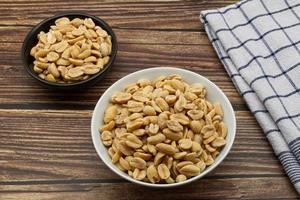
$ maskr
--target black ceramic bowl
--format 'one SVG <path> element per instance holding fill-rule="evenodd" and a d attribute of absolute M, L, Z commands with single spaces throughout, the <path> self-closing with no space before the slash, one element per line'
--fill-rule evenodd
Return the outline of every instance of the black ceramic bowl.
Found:
<path fill-rule="evenodd" d="M 94 84 L 101 79 L 106 72 L 110 69 L 112 65 L 115 60 L 117 52 L 117 40 L 115 35 L 113 31 L 109 25 L 104 21 L 98 17 L 81 12 L 64 12 L 48 18 L 44 20 L 35 26 L 27 35 L 24 40 L 23 45 L 21 51 L 21 55 L 24 67 L 30 75 L 40 83 L 45 86 L 52 89 L 73 89 L 84 88 L 90 86 Z M 55 24 L 55 20 L 62 17 L 67 17 L 71 20 L 75 18 L 79 18 L 83 19 L 85 18 L 89 18 L 93 19 L 94 23 L 102 28 L 107 31 L 107 32 L 112 38 L 112 51 L 109 62 L 107 63 L 101 71 L 96 74 L 85 80 L 72 83 L 58 83 L 50 82 L 40 78 L 33 70 L 33 64 L 34 58 L 30 55 L 30 51 L 32 47 L 36 45 L 38 41 L 37 36 L 41 31 L 48 32 L 50 28 L 50 26 Z"/>

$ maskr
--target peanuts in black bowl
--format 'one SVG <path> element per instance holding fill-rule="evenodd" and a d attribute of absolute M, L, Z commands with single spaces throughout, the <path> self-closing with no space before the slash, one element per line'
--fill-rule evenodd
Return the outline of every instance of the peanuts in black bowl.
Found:
<path fill-rule="evenodd" d="M 116 37 L 109 25 L 97 17 L 80 12 L 66 12 L 46 19 L 38 24 L 29 32 L 24 41 L 22 48 L 22 58 L 24 66 L 30 75 L 44 85 L 53 89 L 68 89 L 83 88 L 94 84 L 103 77 L 103 76 L 111 67 L 115 59 L 117 52 L 117 42 Z M 96 32 L 98 27 L 99 31 L 103 28 L 103 32 L 110 36 L 111 48 L 108 52 L 101 52 L 100 45 L 101 47 L 101 41 L 99 41 L 99 46 L 93 43 L 94 53 L 88 52 L 84 52 L 84 46 L 81 53 L 78 54 L 71 48 L 70 57 L 66 59 L 65 48 L 60 49 L 61 43 L 65 43 L 70 47 L 77 46 L 78 42 L 86 43 L 89 44 L 85 34 L 81 33 L 79 26 L 83 26 L 92 29 L 92 34 Z M 64 24 L 68 19 L 76 24 L 76 19 L 80 19 L 74 30 L 63 30 L 55 31 L 57 28 L 56 24 L 60 25 L 60 23 Z M 103 58 L 103 66 L 97 71 L 93 65 L 98 65 L 98 62 L 96 62 L 98 58 Z M 54 32 L 62 33 L 66 41 L 62 41 L 62 39 L 56 39 L 60 36 L 55 35 L 53 41 L 51 37 Z M 71 76 L 62 76 L 62 72 L 67 68 L 68 69 L 74 68 L 71 71 Z M 38 56 L 32 57 L 37 53 L 35 47 L 38 43 L 39 41 L 42 48 L 38 47 L 39 52 Z M 48 43 L 46 47 L 42 41 L 46 39 Z M 51 34 L 47 34 L 45 39 L 45 33 L 49 32 L 50 29 Z M 76 70 L 77 65 L 80 70 Z M 97 32 L 96 34 L 101 34 L 101 32 Z M 84 25 L 79 24 L 84 22 Z M 81 49 L 80 43 L 78 45 Z M 102 57 L 101 53 L 105 55 Z M 81 73 L 85 70 L 85 73 Z M 50 70 L 53 73 L 49 73 Z M 86 53 L 89 55 L 84 55 Z"/>

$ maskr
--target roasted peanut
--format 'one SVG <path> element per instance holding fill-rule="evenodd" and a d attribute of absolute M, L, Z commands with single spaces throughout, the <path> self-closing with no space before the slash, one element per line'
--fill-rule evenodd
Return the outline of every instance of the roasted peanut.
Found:
<path fill-rule="evenodd" d="M 53 75 L 53 77 L 57 78 L 61 75 L 60 74 L 55 64 L 53 63 L 51 63 L 48 67 L 48 69 L 49 73 Z"/>
<path fill-rule="evenodd" d="M 107 123 L 108 123 L 114 119 L 117 114 L 117 107 L 113 105 L 111 106 L 109 106 L 106 110 L 104 116 L 104 122 Z"/>
<path fill-rule="evenodd" d="M 187 103 L 187 101 L 183 95 L 180 95 L 174 106 L 174 109 L 178 112 L 184 111 L 183 110 L 184 108 Z"/>
<path fill-rule="evenodd" d="M 178 182 L 182 182 L 188 179 L 187 178 L 185 175 L 181 174 L 177 176 L 176 179 L 177 184 Z"/>
<path fill-rule="evenodd" d="M 129 111 L 132 112 L 133 112 L 137 113 L 142 111 L 144 107 L 144 104 L 141 102 L 133 101 L 131 100 L 127 102 L 127 106 Z"/>
<path fill-rule="evenodd" d="M 164 164 L 159 164 L 161 165 L 158 165 L 157 169 L 159 177 L 162 179 L 166 179 L 170 177 L 170 172 L 168 167 Z"/>
<path fill-rule="evenodd" d="M 159 126 L 156 124 L 151 123 L 149 126 L 148 131 L 150 134 L 151 135 L 157 134 L 159 130 Z"/>
<path fill-rule="evenodd" d="M 127 170 L 130 170 L 131 168 L 128 161 L 121 157 L 120 156 L 119 162 L 122 167 Z"/>
<path fill-rule="evenodd" d="M 187 150 L 191 148 L 193 144 L 191 140 L 189 139 L 182 139 L 178 141 L 179 147 L 184 150 Z"/>
<path fill-rule="evenodd" d="M 176 121 L 177 121 L 181 124 L 184 125 L 188 125 L 190 121 L 189 119 L 185 114 L 181 113 L 178 113 L 170 115 L 170 119 Z"/>
<path fill-rule="evenodd" d="M 90 75 L 98 73 L 100 70 L 96 65 L 87 65 L 83 66 L 83 71 L 85 74 Z"/>
<path fill-rule="evenodd" d="M 160 143 L 156 145 L 156 147 L 158 150 L 159 151 L 165 154 L 170 155 L 174 155 L 176 151 L 176 149 L 172 146 L 164 143 Z"/>
<path fill-rule="evenodd" d="M 165 154 L 161 152 L 159 152 L 155 155 L 154 160 L 154 165 L 157 165 L 161 163 L 163 158 L 164 158 Z"/>
<path fill-rule="evenodd" d="M 146 162 L 142 159 L 138 157 L 135 157 L 131 159 L 129 163 L 131 167 L 137 168 L 140 169 L 145 169 L 146 167 Z"/>
<path fill-rule="evenodd" d="M 135 170 L 133 172 L 133 178 L 137 180 L 141 180 L 145 178 L 146 176 L 146 170 L 141 170 L 137 168 L 135 168 Z"/>
<path fill-rule="evenodd" d="M 117 149 L 121 151 L 123 154 L 128 156 L 133 155 L 134 151 L 134 150 L 126 145 L 125 141 L 121 141 L 123 142 L 119 142 L 117 145 Z"/>
<path fill-rule="evenodd" d="M 177 98 L 175 95 L 168 95 L 165 97 L 165 101 L 169 104 L 174 104 L 176 102 Z"/>
<path fill-rule="evenodd" d="M 200 170 L 197 166 L 193 165 L 187 165 L 183 167 L 178 171 L 184 175 L 189 176 L 195 176 L 199 174 L 200 172 Z"/>
<path fill-rule="evenodd" d="M 163 98 L 159 97 L 160 98 L 156 98 L 155 101 L 156 105 L 163 111 L 168 111 L 169 109 L 169 105 L 168 104 Z"/>
<path fill-rule="evenodd" d="M 152 155 L 148 153 L 136 152 L 134 154 L 135 157 L 139 157 L 146 161 L 150 160 L 152 157 Z M 145 147 L 147 147 L 146 145 Z"/>
<path fill-rule="evenodd" d="M 158 172 L 155 166 L 154 165 L 150 165 L 147 169 L 147 176 L 150 181 L 150 182 L 154 183 L 159 182 L 160 178 L 158 174 Z"/>
<path fill-rule="evenodd" d="M 46 80 L 52 82 L 56 82 L 56 81 L 55 77 L 51 74 L 47 74 L 47 76 L 45 78 Z"/>
<path fill-rule="evenodd" d="M 220 103 L 214 103 L 213 105 L 215 109 L 215 112 L 216 114 L 221 116 L 222 117 L 223 117 L 223 113 L 222 108 Z"/>
<path fill-rule="evenodd" d="M 117 93 L 112 97 L 112 101 L 118 103 L 122 104 L 125 103 L 126 103 L 131 99 L 132 95 L 130 93 L 126 93 L 121 92 Z"/>
<path fill-rule="evenodd" d="M 128 122 L 126 125 L 127 130 L 130 132 L 134 131 L 134 130 L 138 129 L 143 125 L 143 121 L 140 119 L 137 120 Z"/>
<path fill-rule="evenodd" d="M 187 155 L 187 152 L 183 151 L 184 152 L 178 152 L 174 154 L 174 158 L 179 160 L 185 158 L 183 157 Z"/>
<path fill-rule="evenodd" d="M 201 133 L 201 130 L 204 124 L 197 120 L 194 120 L 190 122 L 190 127 L 192 131 L 196 134 Z"/>
<path fill-rule="evenodd" d="M 147 142 L 150 144 L 155 145 L 162 142 L 166 139 L 166 136 L 164 134 L 158 133 L 158 134 L 151 136 L 147 138 Z"/>
<path fill-rule="evenodd" d="M 183 133 L 181 132 L 175 132 L 167 128 L 162 130 L 164 131 L 163 132 L 165 136 L 169 139 L 176 141 L 180 140 L 183 136 Z"/>
<path fill-rule="evenodd" d="M 167 123 L 167 127 L 171 130 L 175 132 L 179 132 L 183 131 L 183 127 L 179 122 L 172 120 L 168 120 Z"/>
<path fill-rule="evenodd" d="M 203 117 L 204 113 L 203 111 L 199 110 L 189 110 L 187 113 L 187 115 L 193 119 L 194 120 L 199 120 Z"/>
<path fill-rule="evenodd" d="M 216 147 L 221 147 L 225 145 L 226 144 L 226 140 L 222 137 L 218 137 L 214 140 L 213 140 L 211 144 L 212 146 L 218 148 Z"/>
<path fill-rule="evenodd" d="M 146 105 L 143 109 L 143 113 L 146 115 L 151 116 L 155 116 L 156 115 L 156 111 L 155 110 L 152 106 Z"/>
<path fill-rule="evenodd" d="M 136 136 L 132 134 L 131 134 L 127 136 L 127 140 L 125 141 L 126 145 L 134 149 L 140 148 L 143 144 L 143 142 Z"/>
<path fill-rule="evenodd" d="M 144 102 L 150 101 L 149 100 L 149 99 L 146 94 L 141 91 L 136 91 L 138 92 L 133 93 L 132 98 L 137 101 Z"/>
<path fill-rule="evenodd" d="M 55 52 L 50 52 L 46 55 L 48 56 L 46 57 L 49 62 L 54 62 L 58 60 L 59 58 L 59 54 L 58 54 Z"/>

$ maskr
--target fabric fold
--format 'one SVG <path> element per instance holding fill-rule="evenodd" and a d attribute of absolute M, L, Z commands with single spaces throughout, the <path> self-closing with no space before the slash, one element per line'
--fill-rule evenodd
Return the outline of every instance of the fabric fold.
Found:
<path fill-rule="evenodd" d="M 295 0 L 245 0 L 232 5 L 219 9 L 204 11 L 200 13 L 200 19 L 204 26 L 210 40 L 220 59 L 238 91 L 245 100 L 249 108 L 259 123 L 272 146 L 275 153 L 299 194 L 300 192 L 300 34 L 300 13 L 300 2 Z"/>

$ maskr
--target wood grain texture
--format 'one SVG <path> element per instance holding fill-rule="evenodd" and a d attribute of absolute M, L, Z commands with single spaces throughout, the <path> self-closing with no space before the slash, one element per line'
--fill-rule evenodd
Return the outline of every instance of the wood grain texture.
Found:
<path fill-rule="evenodd" d="M 6 109 L 0 111 L 1 128 L 0 155 L 1 164 L 0 187 L 6 196 L 12 193 L 30 193 L 34 198 L 35 193 L 67 192 L 66 197 L 76 190 L 83 190 L 80 195 L 88 197 L 93 196 L 95 192 L 107 198 L 114 198 L 98 191 L 116 189 L 116 195 L 120 197 L 122 193 L 116 188 L 122 188 L 126 185 L 129 193 L 133 186 L 127 183 L 108 169 L 100 160 L 94 150 L 90 135 L 90 121 L 92 112 L 88 110 L 75 111 L 65 110 L 26 110 Z M 295 193 L 290 184 L 264 136 L 253 117 L 249 111 L 236 111 L 238 134 L 232 150 L 223 163 L 212 173 L 203 180 L 196 183 L 193 187 L 203 188 L 203 184 L 213 188 L 215 193 L 211 190 L 201 192 L 202 198 L 216 197 L 233 198 L 239 198 L 241 194 L 253 199 L 256 194 L 249 188 L 244 188 L 249 183 L 253 189 L 262 185 L 266 185 L 273 181 L 279 181 L 276 187 L 279 191 L 265 197 L 271 198 L 275 195 L 286 195 L 286 191 L 291 191 L 288 197 L 295 198 Z M 91 193 L 85 187 L 99 188 Z M 179 193 L 185 192 L 188 194 L 188 190 L 182 188 Z M 262 194 L 263 190 L 255 191 Z M 221 197 L 221 191 L 226 193 Z M 142 198 L 136 195 L 136 199 Z"/>
<path fill-rule="evenodd" d="M 30 26 L 39 22 L 45 18 L 56 13 L 68 10 L 78 10 L 87 12 L 101 17 L 114 27 L 156 29 L 200 29 L 199 17 L 199 11 L 223 6 L 237 2 L 235 1 L 218 0 L 216 1 L 200 1 L 196 0 L 188 1 L 158 1 L 154 2 L 150 1 L 129 1 L 117 2 L 113 1 L 103 2 L 102 3 L 96 0 L 88 1 L 81 1 L 77 0 L 71 1 L 61 1 L 57 0 L 53 1 L 38 1 L 9 1 L 10 3 L 6 1 L 0 1 L 1 11 L 1 25 L 16 26 Z"/>
<path fill-rule="evenodd" d="M 224 179 L 214 178 L 213 179 L 205 178 L 190 185 L 174 189 L 151 189 L 140 186 L 136 186 L 126 182 L 120 183 L 110 182 L 112 183 L 103 183 L 97 180 L 91 180 L 91 183 L 87 182 L 82 183 L 80 182 L 75 182 L 67 184 L 63 182 L 59 183 L 49 184 L 41 182 L 38 184 L 14 184 L 1 186 L 0 197 L 4 199 L 16 200 L 47 199 L 52 200 L 60 198 L 61 199 L 109 199 L 132 200 L 175 199 L 173 200 L 191 199 L 218 199 L 222 200 L 229 199 L 262 199 L 266 200 L 271 199 L 298 199 L 297 195 L 289 185 L 288 181 L 284 178 L 280 177 L 271 177 L 263 178 L 259 177 L 257 178 L 228 178 Z M 275 185 L 270 188 L 270 184 Z"/>
<path fill-rule="evenodd" d="M 299 197 L 293 188 L 260 128 L 230 80 L 214 51 L 199 20 L 199 11 L 225 6 L 237 2 L 233 0 L 205 0 L 173 1 L 107 0 L 103 1 L 91 0 L 87 1 L 35 0 L 28 1 L 22 0 L 0 0 L 0 139 L 0 199 L 119 199 L 267 199 L 298 199 Z M 132 184 L 120 178 L 107 168 L 97 155 L 92 144 L 90 133 L 90 121 L 93 108 L 103 92 L 118 79 L 132 72 L 145 68 L 169 66 L 188 69 L 205 76 L 217 84 L 229 98 L 234 107 L 237 118 L 237 134 L 233 149 L 223 163 L 214 171 L 206 177 L 187 186 L 168 190 L 154 190 Z M 64 92 L 49 90 L 40 86 L 26 74 L 20 59 L 20 50 L 25 36 L 34 25 L 53 14 L 69 10 L 81 10 L 101 17 L 113 27 L 118 39 L 119 49 L 116 61 L 112 69 L 105 78 L 94 86 L 85 90 L 73 92 Z"/>

